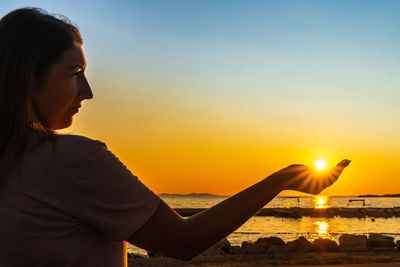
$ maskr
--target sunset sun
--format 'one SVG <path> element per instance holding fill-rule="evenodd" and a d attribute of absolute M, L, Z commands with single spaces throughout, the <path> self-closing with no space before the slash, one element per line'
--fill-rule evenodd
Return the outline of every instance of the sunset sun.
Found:
<path fill-rule="evenodd" d="M 315 166 L 318 170 L 322 170 L 326 168 L 326 164 L 327 165 L 325 160 L 323 159 L 319 159 L 315 162 Z"/>

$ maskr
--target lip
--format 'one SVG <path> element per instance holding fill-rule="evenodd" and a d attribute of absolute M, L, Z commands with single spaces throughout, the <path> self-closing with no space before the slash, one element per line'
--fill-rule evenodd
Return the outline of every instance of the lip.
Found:
<path fill-rule="evenodd" d="M 74 112 L 72 113 L 78 113 L 79 109 L 79 107 L 74 107 L 70 109 Z"/>

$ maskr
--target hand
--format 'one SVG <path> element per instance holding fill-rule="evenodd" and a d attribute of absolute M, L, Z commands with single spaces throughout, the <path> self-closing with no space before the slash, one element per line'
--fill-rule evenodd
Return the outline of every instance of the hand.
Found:
<path fill-rule="evenodd" d="M 348 166 L 351 161 L 346 159 L 340 162 L 334 167 L 328 171 L 324 172 L 315 170 L 314 169 L 304 165 L 291 165 L 273 174 L 277 177 L 279 183 L 282 183 L 283 190 L 294 190 L 306 193 L 315 194 L 319 194 L 323 190 L 334 183 L 338 178 L 344 169 L 344 168 Z"/>

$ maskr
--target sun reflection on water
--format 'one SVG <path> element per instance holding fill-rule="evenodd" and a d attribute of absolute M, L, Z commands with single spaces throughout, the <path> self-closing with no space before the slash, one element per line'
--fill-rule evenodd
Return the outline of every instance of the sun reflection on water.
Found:
<path fill-rule="evenodd" d="M 316 196 L 314 199 L 314 208 L 319 209 L 328 208 L 328 203 L 327 205 L 328 199 L 328 197 L 326 196 Z"/>
<path fill-rule="evenodd" d="M 329 225 L 327 221 L 316 221 L 315 223 L 314 221 L 315 233 L 312 234 L 311 239 L 312 241 L 319 238 L 334 240 L 335 242 L 335 240 L 329 231 Z"/>

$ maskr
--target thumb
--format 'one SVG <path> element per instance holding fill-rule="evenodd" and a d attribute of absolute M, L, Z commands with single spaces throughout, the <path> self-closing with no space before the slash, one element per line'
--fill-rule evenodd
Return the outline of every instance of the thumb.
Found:
<path fill-rule="evenodd" d="M 330 170 L 329 173 L 336 179 L 338 178 L 344 169 L 345 168 L 349 165 L 351 161 L 347 159 L 343 159 L 345 160 L 340 161 L 337 165 Z"/>
<path fill-rule="evenodd" d="M 345 159 L 341 161 L 335 166 L 338 167 L 344 168 L 346 167 L 350 164 L 351 160 Z"/>

